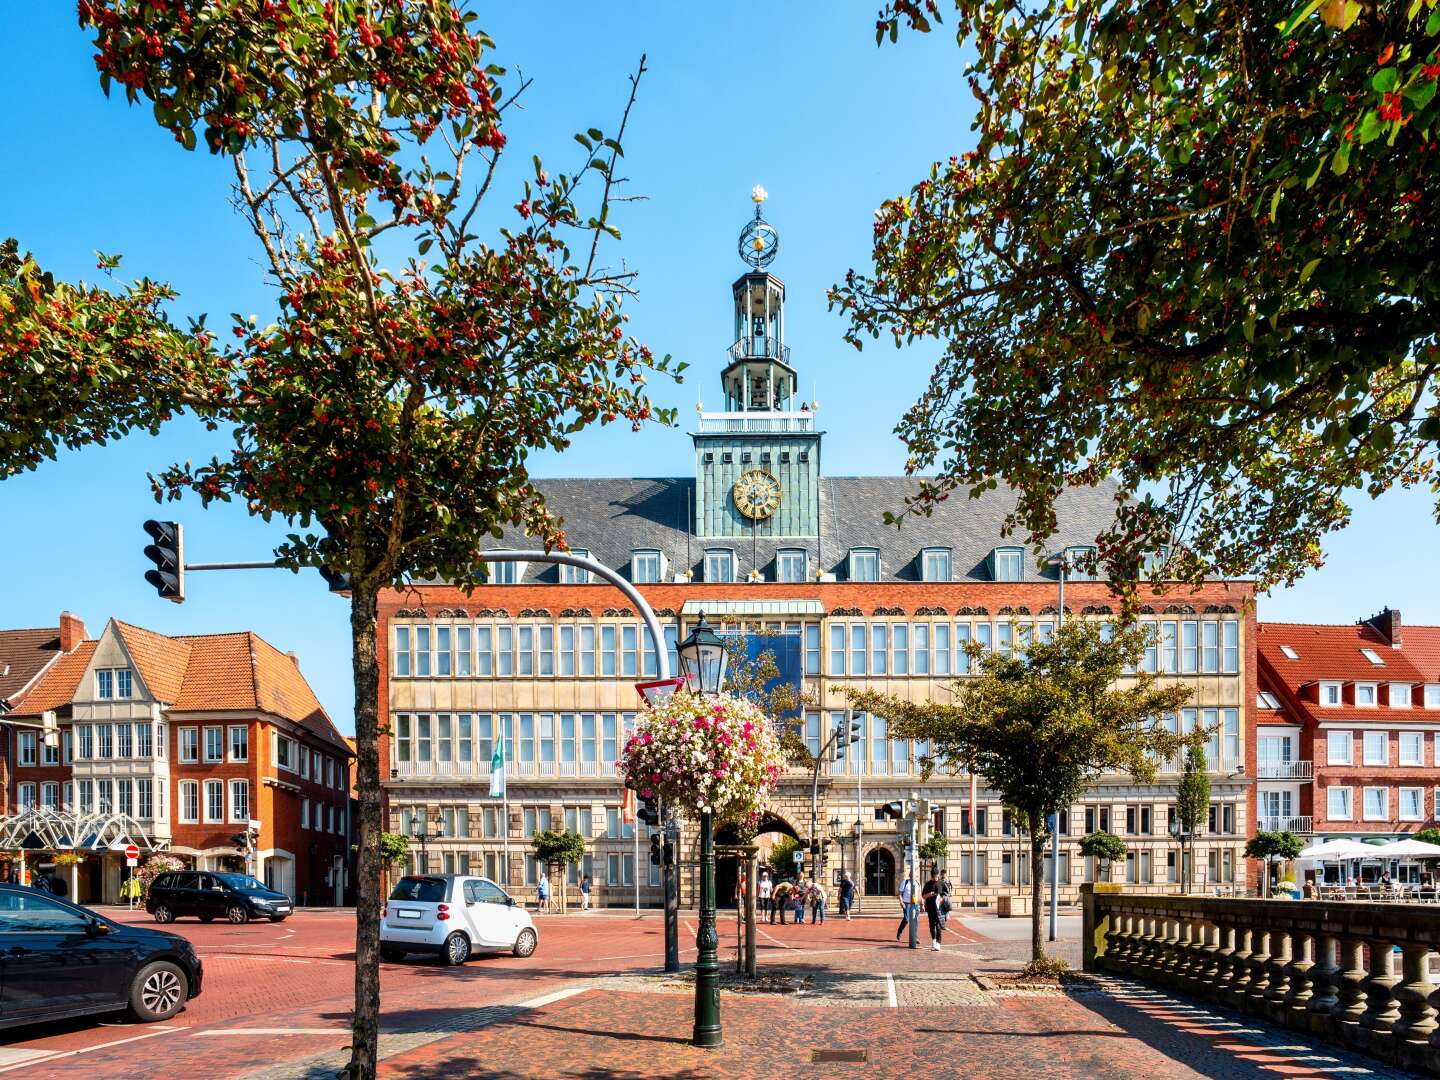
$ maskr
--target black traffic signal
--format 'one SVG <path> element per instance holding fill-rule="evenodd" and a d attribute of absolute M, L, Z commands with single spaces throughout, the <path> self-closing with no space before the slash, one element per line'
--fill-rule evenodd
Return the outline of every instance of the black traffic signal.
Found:
<path fill-rule="evenodd" d="M 348 595 L 351 589 L 349 574 L 323 565 L 318 568 L 330 591 L 334 593 Z"/>
<path fill-rule="evenodd" d="M 651 833 L 650 840 L 650 857 L 652 865 L 661 865 L 664 857 L 662 833 Z"/>
<path fill-rule="evenodd" d="M 177 603 L 184 602 L 183 530 L 179 522 L 148 520 L 142 525 L 154 542 L 144 548 L 144 556 L 156 566 L 145 572 L 145 580 L 155 588 L 159 597 Z"/>
<path fill-rule="evenodd" d="M 249 842 L 249 834 L 242 832 L 231 836 L 232 843 L 241 851 L 244 852 L 248 850 Z"/>
<path fill-rule="evenodd" d="M 903 802 L 899 800 L 895 800 L 885 804 L 879 808 L 883 817 L 888 819 L 899 820 L 904 817 L 904 807 Z"/>
<path fill-rule="evenodd" d="M 657 796 L 652 795 L 641 795 L 636 815 L 639 821 L 651 827 L 659 826 L 660 821 L 660 815 Z"/>
<path fill-rule="evenodd" d="M 841 721 L 836 730 L 834 754 L 835 760 L 843 760 L 847 746 L 861 741 L 861 722 L 858 718 L 847 721 Z"/>

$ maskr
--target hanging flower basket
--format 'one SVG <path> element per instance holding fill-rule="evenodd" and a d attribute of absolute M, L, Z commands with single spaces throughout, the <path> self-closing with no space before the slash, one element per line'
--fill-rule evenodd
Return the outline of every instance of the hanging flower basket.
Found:
<path fill-rule="evenodd" d="M 710 812 L 721 822 L 758 818 L 785 767 L 784 755 L 774 728 L 760 708 L 747 700 L 728 696 L 701 696 L 681 689 L 661 704 L 637 716 L 635 731 L 626 743 L 617 768 L 624 783 L 644 795 L 656 794 L 689 814 Z"/>
<path fill-rule="evenodd" d="M 67 867 L 78 864 L 84 860 L 85 855 L 73 852 L 63 852 L 55 855 L 54 860 L 54 864 L 58 867 Z"/>

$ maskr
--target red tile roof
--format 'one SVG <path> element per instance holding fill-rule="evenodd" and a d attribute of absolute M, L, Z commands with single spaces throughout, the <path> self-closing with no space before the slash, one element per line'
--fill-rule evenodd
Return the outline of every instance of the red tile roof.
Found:
<path fill-rule="evenodd" d="M 27 691 L 12 702 L 12 715 L 35 718 L 45 711 L 62 709 L 69 705 L 98 644 L 97 640 L 86 640 L 71 652 L 59 657 Z"/>
<path fill-rule="evenodd" d="M 1293 693 L 1303 684 L 1325 680 L 1372 682 L 1404 681 L 1415 683 L 1427 681 L 1424 675 L 1412 661 L 1412 634 L 1417 640 L 1427 638 L 1426 632 L 1432 632 L 1440 648 L 1440 628 L 1404 626 L 1402 638 L 1405 648 L 1395 649 L 1374 629 L 1364 624 L 1338 625 L 1258 623 L 1256 637 L 1258 654 Z M 1371 650 L 1384 661 L 1383 666 L 1372 664 L 1361 651 L 1362 647 Z M 1290 646 L 1299 659 L 1292 659 L 1284 653 L 1282 646 Z"/>

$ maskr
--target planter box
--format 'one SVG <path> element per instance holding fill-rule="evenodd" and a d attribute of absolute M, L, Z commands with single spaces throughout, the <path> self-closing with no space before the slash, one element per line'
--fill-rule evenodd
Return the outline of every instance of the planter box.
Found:
<path fill-rule="evenodd" d="M 1002 918 L 1027 916 L 1031 915 L 1031 897 L 1027 895 L 1000 895 L 996 901 L 996 916 Z"/>

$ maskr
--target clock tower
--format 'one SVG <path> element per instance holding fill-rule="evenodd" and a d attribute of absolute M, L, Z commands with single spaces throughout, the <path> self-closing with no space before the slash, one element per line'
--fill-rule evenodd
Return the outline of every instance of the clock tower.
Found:
<path fill-rule="evenodd" d="M 722 411 L 699 410 L 698 429 L 692 435 L 696 452 L 696 535 L 701 538 L 813 538 L 819 536 L 820 433 L 813 405 L 801 402 L 789 348 L 784 342 L 784 282 L 767 271 L 778 252 L 779 234 L 760 214 L 766 192 L 758 185 L 752 192 L 756 216 L 740 231 L 739 253 L 750 269 L 732 284 L 735 337 L 721 375 Z"/>

